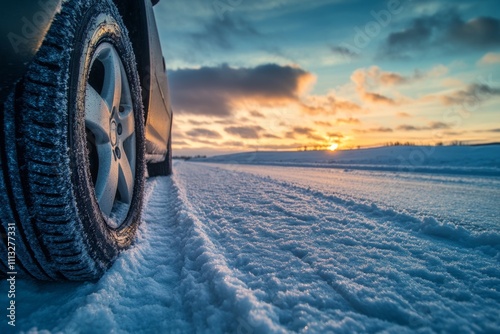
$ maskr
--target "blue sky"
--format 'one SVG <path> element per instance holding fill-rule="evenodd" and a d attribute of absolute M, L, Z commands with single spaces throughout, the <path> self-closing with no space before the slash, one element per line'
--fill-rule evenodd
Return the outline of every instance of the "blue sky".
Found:
<path fill-rule="evenodd" d="M 174 146 L 177 154 L 213 154 L 225 152 L 256 150 L 294 150 L 305 146 L 312 148 L 374 146 L 396 141 L 423 144 L 449 143 L 455 141 L 471 143 L 500 141 L 500 1 L 417 1 L 413 0 L 365 1 L 330 0 L 305 1 L 291 0 L 258 1 L 240 0 L 197 0 L 193 1 L 163 0 L 155 8 L 156 16 L 167 66 L 175 115 Z"/>

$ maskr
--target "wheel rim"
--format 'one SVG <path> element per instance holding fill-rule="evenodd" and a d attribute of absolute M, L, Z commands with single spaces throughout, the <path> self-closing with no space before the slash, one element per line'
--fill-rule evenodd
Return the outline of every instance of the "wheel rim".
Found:
<path fill-rule="evenodd" d="M 86 85 L 85 108 L 85 124 L 87 135 L 87 146 L 89 154 L 90 171 L 95 189 L 95 195 L 101 211 L 105 215 L 108 225 L 118 227 L 125 219 L 132 201 L 135 180 L 136 150 L 136 134 L 134 114 L 131 91 L 123 64 L 114 46 L 109 43 L 102 43 L 97 48 L 92 59 L 89 77 Z"/>

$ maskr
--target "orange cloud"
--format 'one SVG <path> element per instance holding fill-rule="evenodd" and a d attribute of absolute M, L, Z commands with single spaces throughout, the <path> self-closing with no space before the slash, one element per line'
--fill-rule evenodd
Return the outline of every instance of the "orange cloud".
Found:
<path fill-rule="evenodd" d="M 381 104 L 394 105 L 396 104 L 395 100 L 389 97 L 376 93 L 375 93 L 363 91 L 359 93 L 364 101 L 369 102 L 376 104 Z"/>
<path fill-rule="evenodd" d="M 491 52 L 486 54 L 478 61 L 478 65 L 487 65 L 496 64 L 500 63 L 500 53 L 495 53 Z"/>
<path fill-rule="evenodd" d="M 221 138 L 221 135 L 217 132 L 212 130 L 201 128 L 195 128 L 185 133 L 190 137 L 195 138 L 199 137 L 216 139 Z"/>
<path fill-rule="evenodd" d="M 222 117 L 226 117 L 233 114 L 235 105 L 239 102 L 247 100 L 270 104 L 297 102 L 302 95 L 306 94 L 316 79 L 314 75 L 300 68 L 291 66 L 282 66 L 275 64 L 266 64 L 251 68 L 235 68 L 224 65 L 216 67 L 204 67 L 197 69 L 177 69 L 169 72 L 170 88 L 173 106 L 177 113 Z"/>
<path fill-rule="evenodd" d="M 428 122 L 430 123 L 426 126 L 420 126 L 408 125 L 404 124 L 397 127 L 396 130 L 401 131 L 416 131 L 435 130 L 439 130 L 448 129 L 452 126 L 448 124 L 443 122 Z"/>
<path fill-rule="evenodd" d="M 253 110 L 249 112 L 251 116 L 258 118 L 264 118 L 265 116 L 261 113 L 257 111 Z"/>
<path fill-rule="evenodd" d="M 339 124 L 359 124 L 362 122 L 359 119 L 350 117 L 348 118 L 340 118 L 335 121 Z"/>
<path fill-rule="evenodd" d="M 313 95 L 305 97 L 300 103 L 301 110 L 305 113 L 309 115 L 318 115 L 322 114 L 331 115 L 335 114 L 340 111 L 351 112 L 357 112 L 363 109 L 359 105 L 353 102 L 345 100 L 341 100 L 336 97 L 332 94 L 322 96 L 315 96 Z"/>
<path fill-rule="evenodd" d="M 313 123 L 317 125 L 329 127 L 333 125 L 329 122 L 321 121 L 316 121 Z"/>
<path fill-rule="evenodd" d="M 258 126 L 235 126 L 233 127 L 228 127 L 224 129 L 226 132 L 232 135 L 237 136 L 243 139 L 257 139 L 260 137 L 260 133 L 264 130 L 262 127 Z"/>
<path fill-rule="evenodd" d="M 339 139 L 344 137 L 345 136 L 341 133 L 333 132 L 329 132 L 327 135 L 331 138 L 335 138 Z"/>
<path fill-rule="evenodd" d="M 364 134 L 365 133 L 384 133 L 393 132 L 393 130 L 392 128 L 384 127 L 377 127 L 379 128 L 362 129 L 358 129 L 352 130 L 356 133 Z"/>
<path fill-rule="evenodd" d="M 415 70 L 412 75 L 406 76 L 393 72 L 387 72 L 382 70 L 377 66 L 373 66 L 367 69 L 364 68 L 354 71 L 351 76 L 351 81 L 355 83 L 358 94 L 362 100 L 369 103 L 378 104 L 395 105 L 401 103 L 401 100 L 396 100 L 392 98 L 373 91 L 373 89 L 385 86 L 394 86 L 412 83 L 425 78 L 442 76 L 449 71 L 444 65 L 439 65 L 426 72 Z"/>
<path fill-rule="evenodd" d="M 353 72 L 351 76 L 351 80 L 355 83 L 357 92 L 359 96 L 363 101 L 375 104 L 382 103 L 392 105 L 396 103 L 393 99 L 374 92 L 369 92 L 368 89 L 371 85 L 372 78 L 377 77 L 380 79 L 380 75 L 376 75 L 379 71 L 378 67 L 373 67 L 368 70 L 364 69 L 359 69 Z M 391 80 L 395 80 L 394 78 Z"/>
<path fill-rule="evenodd" d="M 399 112 L 395 115 L 398 117 L 403 118 L 407 118 L 412 117 L 409 113 L 403 112 Z"/>

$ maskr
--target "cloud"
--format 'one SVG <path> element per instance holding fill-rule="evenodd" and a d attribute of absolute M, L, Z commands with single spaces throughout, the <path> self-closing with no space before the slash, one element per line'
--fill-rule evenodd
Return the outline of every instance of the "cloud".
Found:
<path fill-rule="evenodd" d="M 362 97 L 364 101 L 369 102 L 376 104 L 380 104 L 395 105 L 396 101 L 395 100 L 391 98 L 377 93 L 367 92 L 361 92 L 361 97 Z"/>
<path fill-rule="evenodd" d="M 443 122 L 437 122 L 433 121 L 435 122 L 430 122 L 428 128 L 432 130 L 443 129 L 448 129 L 452 127 L 448 124 Z"/>
<path fill-rule="evenodd" d="M 278 102 L 298 102 L 300 97 L 314 80 L 314 76 L 308 72 L 296 67 L 266 64 L 251 68 L 233 68 L 226 65 L 215 67 L 204 67 L 197 69 L 181 69 L 169 71 L 170 90 L 174 109 L 177 113 L 223 117 L 232 115 L 234 105 L 239 100 L 247 98 L 253 101 Z"/>
<path fill-rule="evenodd" d="M 191 137 L 196 137 L 194 138 L 200 137 L 216 139 L 221 138 L 221 135 L 217 132 L 212 130 L 200 128 L 194 128 L 196 129 L 189 130 L 186 134 Z"/>
<path fill-rule="evenodd" d="M 403 112 L 399 112 L 395 115 L 398 117 L 403 118 L 408 118 L 412 117 L 409 113 Z"/>
<path fill-rule="evenodd" d="M 202 30 L 188 34 L 188 36 L 192 39 L 194 46 L 198 49 L 201 47 L 207 47 L 211 48 L 215 47 L 223 49 L 232 49 L 233 47 L 231 40 L 235 36 L 247 38 L 260 36 L 260 33 L 247 21 L 238 17 L 233 19 L 233 16 L 229 16 L 222 20 L 217 17 L 212 17 L 207 23 L 203 24 Z"/>
<path fill-rule="evenodd" d="M 349 101 L 334 99 L 333 103 L 332 101 L 335 110 L 350 111 L 355 112 L 361 110 L 361 107 L 357 104 Z"/>
<path fill-rule="evenodd" d="M 324 138 L 317 136 L 314 129 L 307 127 L 294 127 L 292 130 L 285 133 L 285 137 L 289 139 L 294 139 L 298 136 L 302 136 L 315 140 L 324 140 Z"/>
<path fill-rule="evenodd" d="M 193 120 L 189 120 L 189 123 L 192 125 L 198 126 L 205 125 L 209 125 L 210 123 L 211 122 L 199 121 Z"/>
<path fill-rule="evenodd" d="M 251 149 L 258 150 L 270 150 L 274 151 L 287 150 L 295 150 L 303 147 L 304 145 L 300 143 L 293 143 L 291 144 L 269 144 L 261 145 L 263 144 L 247 145 L 246 147 Z M 311 145 L 309 146 L 313 146 L 315 145 Z"/>
<path fill-rule="evenodd" d="M 265 116 L 261 113 L 257 111 L 253 110 L 251 112 L 250 110 L 250 115 L 254 117 L 260 118 L 264 118 Z"/>
<path fill-rule="evenodd" d="M 235 125 L 239 123 L 234 119 L 224 119 L 222 120 L 218 120 L 214 121 L 214 123 L 224 125 Z"/>
<path fill-rule="evenodd" d="M 174 140 L 172 141 L 172 145 L 177 146 L 188 146 L 188 143 L 184 141 L 180 141 Z"/>
<path fill-rule="evenodd" d="M 500 63 L 500 53 L 495 53 L 491 52 L 486 54 L 478 61 L 478 65 L 487 65 L 496 64 Z"/>
<path fill-rule="evenodd" d="M 493 129 L 477 130 L 473 132 L 482 133 L 500 133 L 500 128 L 495 128 Z"/>
<path fill-rule="evenodd" d="M 400 83 L 405 79 L 401 76 L 394 73 L 382 72 L 377 66 L 373 66 L 368 69 L 358 69 L 351 74 L 351 79 L 355 84 L 359 96 L 363 101 L 375 104 L 384 104 L 393 105 L 397 102 L 391 98 L 378 93 L 368 91 L 378 84 L 376 83 L 387 82 L 398 82 Z"/>
<path fill-rule="evenodd" d="M 418 131 L 422 129 L 412 125 L 401 125 L 396 128 L 396 129 L 400 131 Z"/>
<path fill-rule="evenodd" d="M 339 111 L 354 112 L 360 111 L 361 107 L 357 104 L 353 102 L 345 100 L 341 100 L 336 97 L 332 94 L 320 96 L 313 95 L 307 96 L 301 100 L 300 104 L 300 108 L 303 113 L 310 115 L 319 115 L 323 114 L 328 115 L 333 115 Z"/>
<path fill-rule="evenodd" d="M 443 122 L 430 122 L 427 126 L 423 126 L 405 125 L 401 125 L 396 128 L 396 130 L 401 131 L 417 131 L 434 130 L 438 130 L 449 129 L 452 127 L 448 124 Z"/>
<path fill-rule="evenodd" d="M 377 127 L 379 128 L 362 129 L 358 129 L 352 130 L 356 133 L 360 133 L 362 134 L 367 133 L 386 133 L 393 132 L 393 130 L 392 128 L 384 127 Z"/>
<path fill-rule="evenodd" d="M 281 139 L 281 137 L 271 134 L 265 134 L 263 135 L 262 136 L 262 137 L 270 139 Z"/>
<path fill-rule="evenodd" d="M 330 127 L 333 125 L 329 122 L 323 121 L 315 121 L 314 124 L 322 126 Z"/>
<path fill-rule="evenodd" d="M 411 75 L 404 75 L 394 72 L 383 71 L 379 66 L 372 66 L 368 68 L 361 68 L 353 72 L 351 79 L 358 87 L 362 87 L 366 90 L 373 89 L 382 86 L 395 86 L 413 83 L 426 78 L 433 78 L 442 76 L 448 72 L 448 68 L 442 65 L 438 65 L 426 71 L 415 70 Z"/>
<path fill-rule="evenodd" d="M 329 106 L 317 106 L 319 105 L 313 106 L 303 103 L 301 103 L 300 106 L 301 111 L 306 114 L 311 115 L 332 114 L 336 113 L 335 112 L 333 108 L 329 108 Z"/>
<path fill-rule="evenodd" d="M 359 124 L 362 122 L 359 119 L 350 117 L 348 118 L 340 118 L 336 120 L 337 124 Z"/>
<path fill-rule="evenodd" d="M 244 146 L 244 143 L 240 141 L 226 141 L 222 143 L 223 146 L 228 147 L 240 147 Z"/>
<path fill-rule="evenodd" d="M 336 138 L 339 139 L 344 137 L 344 135 L 340 133 L 336 132 L 331 132 L 327 133 L 328 136 L 332 138 Z"/>
<path fill-rule="evenodd" d="M 450 25 L 447 31 L 447 35 L 448 39 L 456 43 L 462 44 L 465 46 L 488 47 L 500 45 L 500 20 L 492 17 L 477 17 L 466 22 L 462 21 L 458 16 L 453 18 L 453 21 Z"/>
<path fill-rule="evenodd" d="M 494 47 L 500 45 L 500 20 L 492 17 L 477 17 L 465 22 L 455 10 L 445 10 L 432 15 L 419 17 L 412 19 L 405 28 L 399 31 L 389 34 L 384 43 L 380 46 L 379 54 L 383 57 L 405 59 L 411 58 L 416 54 L 428 53 L 430 49 L 435 50 L 445 48 L 452 50 L 462 50 L 467 51 L 471 49 Z"/>
<path fill-rule="evenodd" d="M 375 92 L 369 91 L 376 87 L 400 85 L 413 82 L 427 78 L 433 78 L 442 76 L 448 72 L 448 68 L 442 65 L 438 65 L 428 71 L 420 71 L 416 70 L 412 75 L 405 76 L 398 73 L 382 71 L 379 67 L 373 66 L 367 69 L 365 68 L 355 70 L 351 76 L 351 80 L 355 83 L 358 94 L 363 101 L 375 104 L 397 105 L 405 101 L 405 97 L 396 99 Z M 463 104 L 476 104 L 481 101 L 496 95 L 500 95 L 500 88 L 491 87 L 488 83 L 492 81 L 490 77 L 488 82 L 471 84 L 464 89 L 438 96 L 433 95 L 423 96 L 422 101 L 440 100 L 444 105 Z M 399 113 L 398 117 L 407 117 L 407 113 Z"/>
<path fill-rule="evenodd" d="M 349 48 L 341 46 L 331 46 L 331 51 L 335 54 L 340 55 L 346 58 L 358 58 L 359 56 L 359 54 L 350 50 Z"/>
<path fill-rule="evenodd" d="M 444 135 L 449 136 L 460 136 L 467 132 L 465 131 L 445 131 L 441 133 Z"/>
<path fill-rule="evenodd" d="M 306 137 L 309 139 L 311 139 L 317 141 L 325 141 L 325 138 L 321 136 L 315 134 L 311 134 Z"/>
<path fill-rule="evenodd" d="M 304 127 L 295 127 L 294 129 L 293 127 L 293 132 L 297 134 L 304 135 L 308 135 L 315 131 L 314 130 L 310 128 Z"/>
<path fill-rule="evenodd" d="M 260 132 L 264 130 L 262 127 L 258 126 L 237 126 L 233 127 L 228 127 L 224 129 L 227 133 L 237 136 L 244 139 L 258 139 L 260 136 Z"/>
<path fill-rule="evenodd" d="M 461 105 L 465 104 L 470 105 L 475 105 L 482 101 L 492 97 L 500 95 L 500 88 L 495 88 L 483 83 L 483 84 L 474 83 L 469 85 L 463 90 L 459 90 L 449 94 L 439 96 L 439 98 L 444 105 Z"/>
<path fill-rule="evenodd" d="M 191 138 L 190 141 L 200 144 L 202 144 L 210 146 L 218 146 L 218 143 L 213 141 L 207 140 L 200 138 Z"/>

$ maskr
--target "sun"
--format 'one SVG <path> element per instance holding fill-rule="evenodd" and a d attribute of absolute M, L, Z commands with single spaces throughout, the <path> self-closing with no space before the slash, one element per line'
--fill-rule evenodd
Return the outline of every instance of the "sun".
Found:
<path fill-rule="evenodd" d="M 327 148 L 329 149 L 327 150 L 334 151 L 338 148 L 339 145 L 336 143 L 334 143 Z"/>

